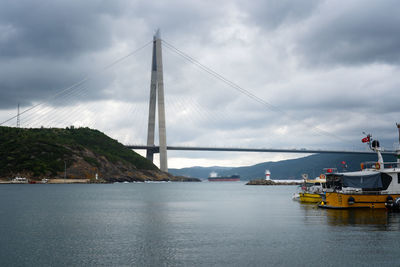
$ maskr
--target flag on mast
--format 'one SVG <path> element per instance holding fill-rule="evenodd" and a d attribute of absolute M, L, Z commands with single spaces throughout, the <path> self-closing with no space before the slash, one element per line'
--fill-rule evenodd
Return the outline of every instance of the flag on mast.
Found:
<path fill-rule="evenodd" d="M 362 143 L 365 143 L 370 142 L 370 137 L 368 134 L 368 136 L 362 139 Z"/>

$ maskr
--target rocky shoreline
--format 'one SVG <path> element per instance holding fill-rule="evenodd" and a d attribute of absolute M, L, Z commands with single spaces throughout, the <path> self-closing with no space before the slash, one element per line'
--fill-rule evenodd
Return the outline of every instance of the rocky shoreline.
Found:
<path fill-rule="evenodd" d="M 181 176 L 173 176 L 167 173 L 165 177 L 152 177 L 148 176 L 142 177 L 143 176 L 135 177 L 125 177 L 109 178 L 105 179 L 101 178 L 96 179 L 92 178 L 91 179 L 69 178 L 64 179 L 62 178 L 53 178 L 41 179 L 27 178 L 25 182 L 16 181 L 12 179 L 0 178 L 0 184 L 103 184 L 122 183 L 126 182 L 130 183 L 135 182 L 141 183 L 140 182 L 146 183 L 144 182 L 201 182 L 201 180 L 197 178 L 192 178 Z"/>
<path fill-rule="evenodd" d="M 287 182 L 283 181 L 281 182 L 270 180 L 260 179 L 256 179 L 258 180 L 252 180 L 245 184 L 248 185 L 273 185 L 271 186 L 278 185 L 300 185 L 302 182 L 300 179 L 299 182 Z"/>

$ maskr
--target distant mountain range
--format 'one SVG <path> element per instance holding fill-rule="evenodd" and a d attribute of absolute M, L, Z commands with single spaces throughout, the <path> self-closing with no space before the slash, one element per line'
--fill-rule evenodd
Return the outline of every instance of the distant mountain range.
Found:
<path fill-rule="evenodd" d="M 372 155 L 336 154 L 314 154 L 306 157 L 275 162 L 266 162 L 244 167 L 221 167 L 217 166 L 211 167 L 196 167 L 177 169 L 169 169 L 170 174 L 206 179 L 212 171 L 221 176 L 226 176 L 236 174 L 240 175 L 242 180 L 248 180 L 260 178 L 265 178 L 265 169 L 269 169 L 271 173 L 271 179 L 301 179 L 301 175 L 305 173 L 312 177 L 319 176 L 324 168 L 336 168 L 340 171 L 346 170 L 349 171 L 353 171 L 360 170 L 360 163 L 368 161 L 377 161 L 377 155 L 371 154 Z M 395 162 L 396 160 L 395 156 L 385 155 L 384 158 L 385 162 Z M 345 162 L 346 168 L 342 162 Z"/>

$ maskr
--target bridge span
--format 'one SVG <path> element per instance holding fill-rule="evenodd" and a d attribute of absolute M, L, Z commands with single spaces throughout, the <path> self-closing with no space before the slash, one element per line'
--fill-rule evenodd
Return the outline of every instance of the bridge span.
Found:
<path fill-rule="evenodd" d="M 167 151 L 168 150 L 195 151 L 214 151 L 237 152 L 261 152 L 284 153 L 300 153 L 313 154 L 317 153 L 338 154 L 377 154 L 373 151 L 359 151 L 337 150 L 322 150 L 300 149 L 290 149 L 268 148 L 252 148 L 218 147 L 199 147 L 177 146 L 166 146 Z M 131 149 L 144 150 L 150 150 L 154 153 L 159 153 L 160 149 L 159 146 L 135 145 L 126 145 L 124 146 Z M 381 151 L 381 154 L 393 155 L 397 153 L 394 151 Z"/>

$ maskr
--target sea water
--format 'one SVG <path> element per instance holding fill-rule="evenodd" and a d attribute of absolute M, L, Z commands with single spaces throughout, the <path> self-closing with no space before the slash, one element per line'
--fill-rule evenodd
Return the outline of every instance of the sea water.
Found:
<path fill-rule="evenodd" d="M 400 265 L 400 213 L 387 213 L 383 210 L 325 210 L 309 204 L 301 204 L 292 200 L 292 194 L 297 190 L 297 186 L 247 186 L 240 182 L 195 183 L 69 184 L 0 185 L 0 266 L 353 266 Z"/>

